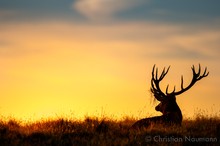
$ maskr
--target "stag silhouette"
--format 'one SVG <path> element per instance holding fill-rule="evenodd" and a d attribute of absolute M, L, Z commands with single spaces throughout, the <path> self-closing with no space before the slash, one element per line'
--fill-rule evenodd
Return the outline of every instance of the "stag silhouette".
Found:
<path fill-rule="evenodd" d="M 165 66 L 160 76 L 158 78 L 158 68 L 156 68 L 156 74 L 155 71 L 155 67 L 156 65 L 153 66 L 151 84 L 151 91 L 153 94 L 156 100 L 157 100 L 161 103 L 155 107 L 155 110 L 161 112 L 163 116 L 157 116 L 149 118 L 145 118 L 138 121 L 134 123 L 131 127 L 131 129 L 139 129 L 146 128 L 153 124 L 173 125 L 181 125 L 182 121 L 182 113 L 176 101 L 176 96 L 181 94 L 191 88 L 195 83 L 203 78 L 208 76 L 209 72 L 207 72 L 207 66 L 205 69 L 202 75 L 201 74 L 201 67 L 199 63 L 199 68 L 197 73 L 195 70 L 195 66 L 193 65 L 191 69 L 192 69 L 193 75 L 191 82 L 188 86 L 184 88 L 183 85 L 183 76 L 181 76 L 181 90 L 176 92 L 175 85 L 173 91 L 169 93 L 168 91 L 169 85 L 167 85 L 166 92 L 167 93 L 162 92 L 159 85 L 160 83 L 164 78 L 167 74 L 170 68 L 170 65 L 166 70 Z"/>

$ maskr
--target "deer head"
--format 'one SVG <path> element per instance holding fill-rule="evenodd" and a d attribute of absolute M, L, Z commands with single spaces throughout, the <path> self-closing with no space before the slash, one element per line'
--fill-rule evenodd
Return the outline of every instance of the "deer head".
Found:
<path fill-rule="evenodd" d="M 163 113 L 163 115 L 170 113 L 178 113 L 182 121 L 182 116 L 181 111 L 179 107 L 176 102 L 176 96 L 181 94 L 190 89 L 195 83 L 203 78 L 208 76 L 209 72 L 207 72 L 207 66 L 205 69 L 202 75 L 201 72 L 201 67 L 199 63 L 199 67 L 197 73 L 195 70 L 195 66 L 193 65 L 191 69 L 192 69 L 193 76 L 190 84 L 186 87 L 184 87 L 183 82 L 183 75 L 181 78 L 181 87 L 180 91 L 176 91 L 175 85 L 172 92 L 168 92 L 169 85 L 167 85 L 166 92 L 165 94 L 162 90 L 161 90 L 159 85 L 160 83 L 164 78 L 167 74 L 170 68 L 170 65 L 167 69 L 165 68 L 164 68 L 160 76 L 158 76 L 158 68 L 156 68 L 156 73 L 155 70 L 155 65 L 153 66 L 151 84 L 151 91 L 156 99 L 161 102 L 160 103 L 160 104 L 156 106 L 155 110 Z"/>

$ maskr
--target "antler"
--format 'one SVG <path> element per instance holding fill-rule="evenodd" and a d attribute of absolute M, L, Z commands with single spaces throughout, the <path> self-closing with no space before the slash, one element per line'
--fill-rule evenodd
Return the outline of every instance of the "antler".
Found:
<path fill-rule="evenodd" d="M 162 80 L 166 75 L 168 72 L 170 68 L 170 65 L 166 70 L 165 66 L 159 78 L 158 77 L 158 68 L 156 68 L 156 76 L 155 73 L 155 68 L 156 64 L 155 66 L 154 64 L 152 72 L 151 87 L 151 91 L 154 95 L 155 97 L 158 101 L 162 101 L 165 96 L 166 96 L 161 90 L 159 84 L 161 80 L 162 82 Z"/>
<path fill-rule="evenodd" d="M 199 63 L 199 68 L 197 73 L 196 73 L 194 64 L 191 69 L 192 69 L 193 75 L 193 77 L 191 82 L 185 89 L 183 86 L 183 76 L 181 76 L 181 90 L 177 92 L 175 92 L 175 86 L 173 92 L 169 93 L 168 94 L 168 85 L 166 91 L 167 96 L 169 94 L 169 95 L 171 94 L 175 95 L 179 95 L 191 88 L 195 83 L 203 78 L 208 76 L 209 74 L 209 72 L 207 72 L 207 66 L 205 69 L 203 74 L 201 75 L 200 76 L 201 72 L 201 67 Z"/>

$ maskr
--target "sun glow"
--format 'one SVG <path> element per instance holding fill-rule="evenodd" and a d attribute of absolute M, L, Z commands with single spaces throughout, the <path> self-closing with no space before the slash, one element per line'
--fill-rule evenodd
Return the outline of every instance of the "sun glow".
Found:
<path fill-rule="evenodd" d="M 86 115 L 106 115 L 116 117 L 127 115 L 138 117 L 144 117 L 153 113 L 155 107 L 150 102 L 150 95 L 149 91 L 150 87 L 151 72 L 153 64 L 158 64 L 161 68 L 170 64 L 172 65 L 170 74 L 164 82 L 164 87 L 168 84 L 179 86 L 181 74 L 185 74 L 187 83 L 187 78 L 191 79 L 191 74 L 190 65 L 198 63 L 198 60 L 193 61 L 179 60 L 177 63 L 177 58 L 165 60 L 154 54 L 161 54 L 166 57 L 168 51 L 173 52 L 169 48 L 173 41 L 180 44 L 187 44 L 177 31 L 176 37 L 164 37 L 171 32 L 176 32 L 177 27 L 159 26 L 150 23 L 130 24 L 122 24 L 110 26 L 102 26 L 98 27 L 94 26 L 47 22 L 35 24 L 25 24 L 27 23 L 5 25 L 1 24 L 1 33 L 0 37 L 1 43 L 0 56 L 0 64 L 1 68 L 0 75 L 1 82 L 0 87 L 1 104 L 0 105 L 0 113 L 4 115 L 10 115 L 16 118 L 37 119 L 44 117 L 53 117 L 59 115 L 82 117 Z M 213 86 L 217 83 L 211 79 L 202 81 L 200 85 L 185 95 L 188 96 L 177 98 L 186 115 L 192 116 L 194 106 L 199 106 L 198 99 L 205 98 L 208 94 L 217 97 L 218 93 L 214 92 Z M 212 74 L 212 62 L 205 61 L 208 68 Z M 162 37 L 159 44 L 156 35 Z M 194 47 L 198 48 L 199 44 L 195 42 Z M 197 104 L 187 103 L 195 100 Z M 152 29 L 155 29 L 154 33 L 154 37 L 152 37 Z M 147 31 L 140 31 L 139 27 L 143 27 L 141 28 Z M 200 40 L 199 35 L 194 38 Z M 202 52 L 211 53 L 203 49 Z M 200 91 L 200 89 L 206 89 L 206 91 Z"/>

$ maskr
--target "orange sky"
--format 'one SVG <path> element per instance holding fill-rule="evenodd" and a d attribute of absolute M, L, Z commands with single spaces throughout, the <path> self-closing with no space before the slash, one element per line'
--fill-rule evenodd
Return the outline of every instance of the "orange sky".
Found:
<path fill-rule="evenodd" d="M 192 117 L 197 109 L 201 109 L 213 114 L 219 113 L 219 98 L 218 85 L 220 81 L 219 57 L 219 44 L 214 41 L 220 39 L 220 31 L 206 27 L 198 28 L 195 26 L 185 26 L 170 24 L 160 24 L 152 22 L 136 22 L 132 23 L 122 22 L 111 24 L 81 24 L 69 22 L 40 21 L 42 22 L 30 22 L 4 23 L 0 24 L 0 82 L 0 95 L 1 99 L 0 108 L 0 115 L 7 116 L 11 116 L 20 119 L 25 119 L 34 120 L 47 117 L 55 117 L 59 115 L 82 117 L 86 115 L 100 116 L 104 113 L 108 116 L 115 118 L 127 115 L 133 116 L 138 118 L 157 114 L 154 110 L 154 105 L 150 101 L 150 83 L 152 67 L 156 63 L 161 70 L 164 66 L 171 65 L 171 69 L 167 76 L 162 83 L 163 89 L 167 85 L 180 87 L 180 77 L 184 74 L 185 86 L 190 81 L 192 74 L 190 69 L 193 64 L 197 65 L 201 63 L 203 70 L 206 65 L 211 75 L 198 82 L 195 86 L 185 93 L 176 98 L 179 104 L 185 117 Z"/>

